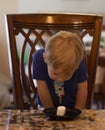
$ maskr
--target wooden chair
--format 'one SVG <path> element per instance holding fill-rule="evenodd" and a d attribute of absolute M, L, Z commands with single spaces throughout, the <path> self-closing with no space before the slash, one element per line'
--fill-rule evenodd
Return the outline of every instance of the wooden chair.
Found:
<path fill-rule="evenodd" d="M 46 42 L 46 39 L 55 33 L 61 30 L 71 31 L 77 33 L 83 40 L 85 45 L 87 45 L 87 42 L 83 39 L 86 39 L 87 35 L 91 37 L 92 37 L 91 50 L 89 51 L 88 58 L 87 66 L 88 76 L 88 91 L 87 108 L 91 108 L 92 101 L 93 97 L 94 84 L 96 71 L 98 55 L 99 46 L 100 40 L 100 36 L 102 20 L 102 16 L 86 14 L 53 14 L 49 13 L 51 14 L 8 14 L 6 15 L 7 21 L 8 43 L 9 47 L 7 48 L 9 49 L 10 67 L 11 76 L 13 81 L 14 103 L 15 103 L 17 109 L 22 109 L 20 110 L 27 109 L 31 106 L 31 107 L 36 108 L 35 101 L 37 90 L 33 81 L 32 76 L 32 58 L 33 54 L 38 47 L 44 47 Z M 27 70 L 29 71 L 26 71 L 26 67 L 27 65 Z"/>

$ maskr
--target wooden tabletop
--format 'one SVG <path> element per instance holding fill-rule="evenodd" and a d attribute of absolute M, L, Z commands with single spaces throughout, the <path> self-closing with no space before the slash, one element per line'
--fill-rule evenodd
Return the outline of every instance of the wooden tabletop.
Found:
<path fill-rule="evenodd" d="M 44 111 L 39 111 L 33 110 L 20 112 L 19 110 L 2 110 L 4 111 L 0 111 L 0 130 L 105 130 L 105 110 L 83 110 L 79 117 L 78 118 L 71 121 L 57 121 L 47 120 L 47 116 L 42 112 Z"/>

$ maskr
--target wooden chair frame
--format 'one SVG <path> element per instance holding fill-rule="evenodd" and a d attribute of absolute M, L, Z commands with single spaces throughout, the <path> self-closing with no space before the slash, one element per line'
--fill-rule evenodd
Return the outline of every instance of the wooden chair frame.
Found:
<path fill-rule="evenodd" d="M 27 97 L 28 103 L 28 105 L 34 108 L 36 108 L 35 103 L 35 98 L 37 91 L 33 82 L 32 77 L 32 72 L 31 68 L 32 64 L 32 56 L 35 50 L 36 50 L 35 47 L 39 41 L 44 48 L 45 44 L 45 40 L 42 37 L 44 33 L 45 33 L 50 36 L 54 34 L 56 32 L 61 30 L 72 31 L 78 33 L 82 40 L 83 38 L 86 34 L 88 34 L 93 37 L 92 45 L 90 54 L 88 60 L 87 64 L 88 80 L 88 91 L 87 108 L 91 108 L 92 101 L 93 97 L 94 86 L 96 71 L 97 64 L 98 54 L 100 39 L 102 20 L 102 16 L 93 14 L 94 15 L 88 14 L 55 14 L 51 13 L 47 14 L 41 14 L 36 13 L 38 14 L 8 14 L 6 15 L 7 27 L 8 45 L 10 62 L 10 68 L 11 76 L 13 83 L 14 101 L 17 109 L 22 109 L 20 110 L 26 109 L 25 105 L 24 104 L 24 92 Z M 28 67 L 29 77 L 26 76 L 24 68 L 24 57 L 26 46 L 27 43 L 29 45 L 31 49 L 29 55 L 28 63 Z M 23 43 L 20 61 L 19 60 L 18 52 L 16 44 L 16 38 L 20 33 L 23 35 L 24 39 L 24 43 Z M 33 40 L 30 38 L 31 33 L 35 35 L 35 40 L 31 41 Z M 30 90 L 34 92 L 33 96 L 30 95 Z M 29 31 L 27 33 L 23 30 L 25 29 Z M 55 32 L 51 30 L 56 30 Z"/>

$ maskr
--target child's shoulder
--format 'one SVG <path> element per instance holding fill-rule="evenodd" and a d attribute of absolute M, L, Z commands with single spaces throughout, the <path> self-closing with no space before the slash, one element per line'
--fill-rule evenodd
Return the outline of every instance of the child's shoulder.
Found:
<path fill-rule="evenodd" d="M 36 57 L 42 57 L 43 53 L 45 52 L 44 48 L 40 49 L 39 49 L 35 51 L 33 56 Z"/>
<path fill-rule="evenodd" d="M 38 55 L 43 54 L 44 51 L 45 53 L 45 49 L 43 48 L 36 50 L 34 54 L 40 54 Z"/>

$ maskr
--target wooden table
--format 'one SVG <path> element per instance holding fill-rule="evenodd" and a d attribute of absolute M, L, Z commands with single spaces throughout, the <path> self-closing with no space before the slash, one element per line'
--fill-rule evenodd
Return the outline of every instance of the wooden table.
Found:
<path fill-rule="evenodd" d="M 2 110 L 4 111 L 0 111 L 0 130 L 105 130 L 105 110 L 83 110 L 81 115 L 76 119 L 71 121 L 55 121 L 47 120 L 47 118 L 45 114 L 41 111 L 33 110 L 20 112 L 19 110 Z"/>

